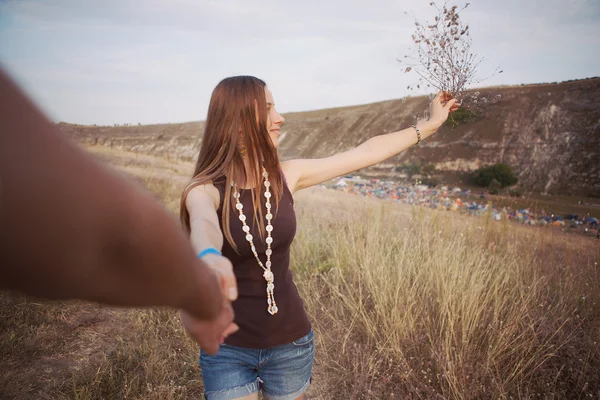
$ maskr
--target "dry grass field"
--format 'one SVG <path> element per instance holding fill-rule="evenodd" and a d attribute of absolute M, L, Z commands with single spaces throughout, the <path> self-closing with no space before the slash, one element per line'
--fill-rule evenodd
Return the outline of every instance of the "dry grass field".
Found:
<path fill-rule="evenodd" d="M 402 205 L 387 201 L 359 197 L 315 187 L 296 194 L 298 233 L 292 249 L 292 269 L 316 333 L 316 359 L 314 383 L 308 393 L 309 399 L 569 399 L 600 398 L 600 245 L 595 238 L 567 235 L 551 229 L 529 227 Z M 126 310 L 79 302 L 48 302 L 0 292 L 0 370 L 0 399 L 201 399 L 202 389 L 197 346 L 185 336 L 175 311 L 162 309 Z M 177 212 L 180 191 L 192 168 L 192 164 L 94 147 L 88 150 L 153 191 L 170 211 Z"/>

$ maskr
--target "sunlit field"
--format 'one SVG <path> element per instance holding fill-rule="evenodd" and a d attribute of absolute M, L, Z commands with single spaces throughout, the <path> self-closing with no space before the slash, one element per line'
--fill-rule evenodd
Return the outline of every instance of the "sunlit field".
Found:
<path fill-rule="evenodd" d="M 299 230 L 292 249 L 292 269 L 316 333 L 316 362 L 313 384 L 308 393 L 309 399 L 467 399 L 600 398 L 600 244 L 595 238 L 567 235 L 551 229 L 537 228 L 403 205 L 388 201 L 354 196 L 318 187 L 299 192 L 295 199 Z M 0 343 L 0 399 L 200 399 L 202 391 L 197 345 L 186 337 L 174 310 L 124 310 L 77 302 L 54 303 L 3 293 L 1 298 Z M 177 213 L 180 192 L 192 165 L 167 160 L 145 159 L 129 154 L 94 150 L 96 154 L 153 192 L 171 212 Z"/>

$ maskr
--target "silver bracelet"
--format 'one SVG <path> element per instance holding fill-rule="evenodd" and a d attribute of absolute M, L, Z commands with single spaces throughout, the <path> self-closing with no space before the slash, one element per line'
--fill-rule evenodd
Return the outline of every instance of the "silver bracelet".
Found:
<path fill-rule="evenodd" d="M 419 145 L 420 144 L 422 140 L 421 133 L 419 129 L 416 125 L 412 125 L 412 127 L 416 130 L 418 138 L 417 145 Z"/>

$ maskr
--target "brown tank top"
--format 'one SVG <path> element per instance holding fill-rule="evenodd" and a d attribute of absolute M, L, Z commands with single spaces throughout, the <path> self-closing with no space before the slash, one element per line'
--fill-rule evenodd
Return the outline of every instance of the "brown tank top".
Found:
<path fill-rule="evenodd" d="M 238 211 L 232 207 L 230 217 L 230 232 L 239 252 L 234 250 L 224 237 L 222 253 L 232 262 L 238 286 L 238 298 L 233 304 L 235 315 L 235 321 L 241 329 L 226 339 L 227 344 L 240 347 L 263 349 L 290 343 L 308 334 L 311 329 L 311 325 L 296 287 L 292 279 L 292 274 L 289 267 L 290 246 L 296 233 L 296 220 L 293 197 L 285 183 L 284 190 L 277 209 L 273 206 L 273 238 L 271 260 L 275 286 L 274 295 L 279 311 L 274 315 L 267 313 L 267 301 L 266 282 L 263 276 L 263 270 L 258 264 L 243 233 Z M 261 261 L 266 262 L 266 243 L 260 237 L 258 226 L 254 220 L 252 201 L 252 190 L 241 189 L 240 198 L 250 231 L 254 238 L 254 245 Z M 225 178 L 212 182 L 220 193 L 220 204 L 217 212 L 221 225 L 225 186 Z M 260 206 L 264 213 L 264 185 L 260 185 L 262 202 Z"/>

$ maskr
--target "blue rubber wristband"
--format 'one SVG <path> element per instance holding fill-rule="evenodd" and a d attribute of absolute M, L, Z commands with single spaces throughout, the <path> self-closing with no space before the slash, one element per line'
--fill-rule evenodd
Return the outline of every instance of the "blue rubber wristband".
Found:
<path fill-rule="evenodd" d="M 200 252 L 197 257 L 200 258 L 208 254 L 213 254 L 222 255 L 222 253 L 218 250 L 215 248 L 209 247 L 211 248 L 207 248 Z"/>

